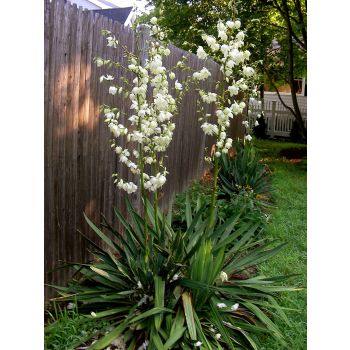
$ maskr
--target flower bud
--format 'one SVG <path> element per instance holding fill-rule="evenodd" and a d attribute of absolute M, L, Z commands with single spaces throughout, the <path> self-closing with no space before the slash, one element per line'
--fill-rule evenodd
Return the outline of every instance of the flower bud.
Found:
<path fill-rule="evenodd" d="M 116 87 L 112 86 L 109 88 L 109 94 L 114 95 L 116 94 L 118 89 Z"/>

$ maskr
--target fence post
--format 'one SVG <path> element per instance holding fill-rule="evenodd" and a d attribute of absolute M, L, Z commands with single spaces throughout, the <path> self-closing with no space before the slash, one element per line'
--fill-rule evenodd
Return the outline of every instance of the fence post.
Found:
<path fill-rule="evenodd" d="M 271 118 L 271 133 L 273 137 L 275 133 L 276 116 L 276 105 L 277 101 L 272 101 Z"/>

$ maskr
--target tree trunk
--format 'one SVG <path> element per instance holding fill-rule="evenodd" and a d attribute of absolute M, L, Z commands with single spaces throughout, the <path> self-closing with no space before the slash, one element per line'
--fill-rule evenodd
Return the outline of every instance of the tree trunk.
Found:
<path fill-rule="evenodd" d="M 288 78 L 291 89 L 291 93 L 295 115 L 296 120 L 302 135 L 306 140 L 307 134 L 306 128 L 302 119 L 301 113 L 299 107 L 296 94 L 296 89 L 294 83 L 294 67 L 293 46 L 292 27 L 289 15 L 289 9 L 287 4 L 287 0 L 282 0 L 283 9 L 284 14 L 283 14 L 287 25 L 288 35 L 288 64 L 289 68 L 288 73 Z"/>

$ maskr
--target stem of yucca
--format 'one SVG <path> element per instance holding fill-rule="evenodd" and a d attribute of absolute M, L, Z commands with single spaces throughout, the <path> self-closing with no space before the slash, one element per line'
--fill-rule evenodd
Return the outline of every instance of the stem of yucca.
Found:
<path fill-rule="evenodd" d="M 141 195 L 143 199 L 144 213 L 144 230 L 145 248 L 145 263 L 147 264 L 149 256 L 149 245 L 148 224 L 148 220 L 147 215 L 148 217 L 147 206 L 147 195 L 144 186 L 144 165 L 142 144 L 139 147 L 140 162 L 141 178 Z"/>
<path fill-rule="evenodd" d="M 159 228 L 158 211 L 158 190 L 155 190 L 154 193 L 154 205 L 155 223 L 155 227 L 157 235 L 159 235 Z M 154 176 L 157 174 L 158 170 L 157 164 L 156 161 L 153 165 Z"/>
<path fill-rule="evenodd" d="M 213 171 L 213 190 L 211 196 L 211 202 L 209 214 L 209 222 L 208 229 L 212 228 L 215 222 L 215 211 L 217 199 L 217 184 L 219 168 L 218 157 L 215 156 L 214 166 Z M 221 128 L 219 128 L 219 135 L 221 131 Z"/>
<path fill-rule="evenodd" d="M 211 203 L 209 213 L 209 220 L 207 229 L 211 229 L 214 225 L 215 221 L 215 211 L 217 199 L 217 183 L 219 168 L 219 158 L 214 155 L 215 159 L 214 161 L 213 176 L 213 180 L 214 184 L 212 193 L 211 198 Z M 221 85 L 222 91 L 221 101 L 223 106 L 225 102 L 225 82 L 223 79 Z M 222 129 L 220 124 L 218 131 L 217 139 L 221 138 L 220 137 L 221 131 Z"/>
<path fill-rule="evenodd" d="M 142 199 L 143 197 L 144 215 L 144 228 L 145 250 L 145 264 L 149 263 L 148 262 L 149 256 L 149 244 L 148 225 L 147 200 L 147 196 L 144 185 L 144 172 L 145 164 L 143 154 L 143 146 L 141 143 L 139 146 L 139 162 L 141 181 L 140 180 L 141 186 L 141 190 L 140 188 Z M 138 125 L 138 130 L 141 131 L 141 119 L 139 116 Z M 140 107 L 139 95 L 138 97 L 137 95 L 138 106 Z"/>

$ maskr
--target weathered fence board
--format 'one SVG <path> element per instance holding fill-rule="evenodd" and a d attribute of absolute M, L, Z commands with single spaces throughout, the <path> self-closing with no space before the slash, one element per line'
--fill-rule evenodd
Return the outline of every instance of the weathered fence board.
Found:
<path fill-rule="evenodd" d="M 95 235 L 88 229 L 83 216 L 84 211 L 94 222 L 100 222 L 102 213 L 117 226 L 113 214 L 113 207 L 117 206 L 125 212 L 125 194 L 117 190 L 111 177 L 113 172 L 125 175 L 109 145 L 110 133 L 99 113 L 99 105 L 103 103 L 116 105 L 126 112 L 130 103 L 117 96 L 108 95 L 108 87 L 99 83 L 99 77 L 103 74 L 114 74 L 116 81 L 125 74 L 120 68 L 107 72 L 105 67 L 98 68 L 92 63 L 93 57 L 100 56 L 127 63 L 120 50 L 107 47 L 101 33 L 102 28 L 113 32 L 121 44 L 127 46 L 130 51 L 136 52 L 136 39 L 133 31 L 100 15 L 84 10 L 62 0 L 45 1 L 45 61 L 44 65 L 45 83 L 45 214 L 45 283 L 50 284 L 64 284 L 72 274 L 66 269 L 50 272 L 52 269 L 65 262 L 81 262 L 89 258 L 86 243 L 76 231 L 81 230 L 95 241 Z M 200 177 L 206 167 L 203 158 L 205 146 L 209 147 L 212 141 L 204 136 L 199 126 L 196 110 L 197 92 L 191 92 L 183 99 L 177 119 L 174 138 L 167 154 L 166 166 L 170 173 L 161 195 L 163 206 L 168 202 L 173 194 L 182 190 L 195 178 Z M 213 83 L 220 74 L 218 64 L 209 60 L 203 63 L 196 56 L 170 45 L 171 55 L 166 59 L 165 66 L 170 69 L 186 53 L 189 64 L 193 69 L 199 69 L 205 66 L 212 72 L 212 79 L 205 82 L 206 87 L 213 87 Z M 139 195 L 132 195 L 134 202 L 139 203 Z M 185 73 L 179 72 L 179 81 L 185 78 Z M 144 35 L 142 45 L 147 45 L 147 39 Z M 46 289 L 46 297 L 53 294 Z M 131 77 L 130 73 L 126 73 L 127 77 Z"/>

